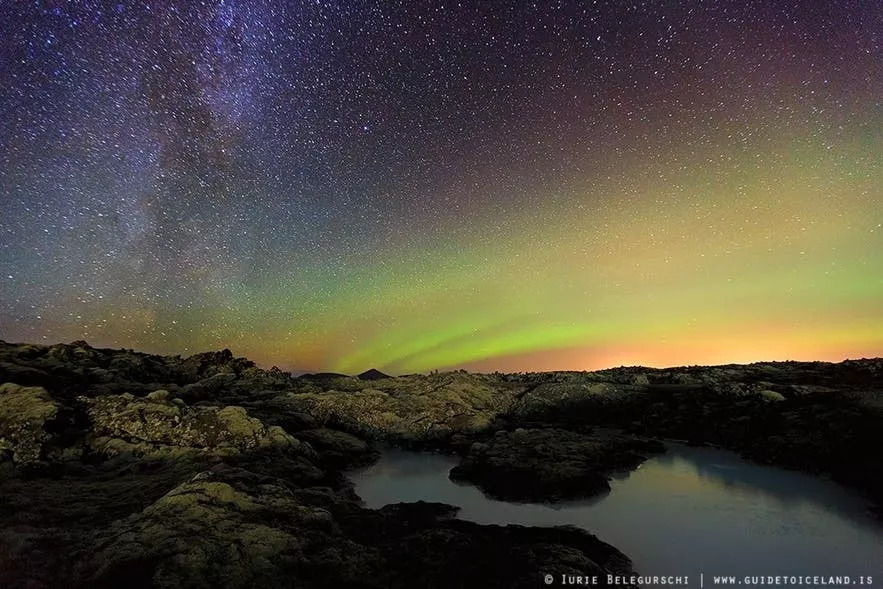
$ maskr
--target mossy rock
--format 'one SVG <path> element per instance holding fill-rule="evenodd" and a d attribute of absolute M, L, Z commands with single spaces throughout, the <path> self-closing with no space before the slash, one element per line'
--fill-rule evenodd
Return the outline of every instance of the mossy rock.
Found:
<path fill-rule="evenodd" d="M 11 383 L 0 384 L 0 450 L 12 451 L 12 460 L 18 464 L 37 463 L 42 457 L 45 443 L 52 437 L 45 426 L 57 417 L 60 405 L 51 398 L 47 391 L 40 387 L 24 387 Z"/>
<path fill-rule="evenodd" d="M 766 401 L 773 402 L 778 402 L 785 401 L 786 397 L 780 393 L 767 389 L 762 390 L 758 393 L 760 397 Z"/>
<path fill-rule="evenodd" d="M 178 398 L 170 402 L 162 395 L 153 394 L 143 399 L 127 394 L 90 398 L 78 398 L 91 422 L 91 437 L 94 449 L 114 450 L 114 454 L 132 451 L 138 453 L 137 445 L 142 445 L 141 454 L 150 455 L 160 446 L 197 449 L 222 455 L 231 455 L 259 450 L 276 449 L 315 458 L 315 454 L 308 444 L 302 443 L 277 426 L 268 426 L 252 416 L 243 407 L 189 407 Z M 123 444 L 106 442 L 105 438 L 118 439 L 135 446 L 123 449 Z M 101 441 L 100 448 L 95 442 Z"/>

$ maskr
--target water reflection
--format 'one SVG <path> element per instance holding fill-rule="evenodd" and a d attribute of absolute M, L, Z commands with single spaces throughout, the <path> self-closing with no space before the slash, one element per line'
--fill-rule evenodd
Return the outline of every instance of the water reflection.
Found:
<path fill-rule="evenodd" d="M 808 475 L 749 463 L 732 453 L 714 449 L 671 445 L 668 453 L 652 458 L 636 470 L 613 478 L 609 495 L 551 505 L 515 504 L 491 500 L 471 485 L 448 480 L 447 473 L 458 461 L 457 457 L 388 450 L 377 464 L 351 474 L 357 491 L 369 508 L 402 501 L 438 501 L 461 507 L 458 517 L 482 523 L 537 525 L 579 525 L 632 556 L 636 570 L 649 574 L 690 574 L 698 584 L 698 573 L 737 575 L 760 574 L 787 574 L 880 575 L 883 571 L 883 528 L 867 514 L 865 501 L 834 484 Z"/>
<path fill-rule="evenodd" d="M 780 509 L 789 509 L 802 506 L 829 511 L 837 511 L 848 517 L 855 517 L 857 523 L 864 521 L 874 525 L 867 516 L 867 502 L 839 486 L 800 472 L 785 471 L 747 462 L 734 453 L 715 449 L 670 445 L 670 452 L 656 460 L 651 466 L 666 465 L 666 469 L 652 469 L 664 477 L 671 471 L 688 470 L 696 481 L 696 492 L 708 492 L 713 489 L 722 490 L 732 496 L 740 496 L 748 500 L 776 500 Z"/>

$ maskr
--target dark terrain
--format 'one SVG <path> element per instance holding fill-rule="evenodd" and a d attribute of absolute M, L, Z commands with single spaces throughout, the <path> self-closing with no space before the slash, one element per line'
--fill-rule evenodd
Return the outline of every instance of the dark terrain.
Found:
<path fill-rule="evenodd" d="M 632 570 L 625 554 L 578 529 L 484 526 L 454 519 L 455 507 L 438 504 L 400 504 L 377 510 L 364 509 L 342 472 L 375 461 L 379 444 L 459 453 L 464 459 L 450 476 L 473 482 L 491 496 L 514 501 L 552 501 L 604 492 L 611 472 L 635 467 L 654 452 L 664 451 L 660 438 L 724 446 L 757 461 L 825 475 L 864 492 L 879 509 L 883 502 L 883 360 L 856 360 L 837 364 L 788 362 L 667 369 L 621 368 L 590 373 L 470 374 L 459 372 L 391 378 L 372 370 L 355 377 L 327 374 L 293 377 L 276 369 L 264 370 L 226 350 L 181 358 L 93 348 L 84 342 L 44 346 L 0 343 L 0 586 L 5 587 L 526 587 L 542 586 L 542 575 L 623 573 Z"/>

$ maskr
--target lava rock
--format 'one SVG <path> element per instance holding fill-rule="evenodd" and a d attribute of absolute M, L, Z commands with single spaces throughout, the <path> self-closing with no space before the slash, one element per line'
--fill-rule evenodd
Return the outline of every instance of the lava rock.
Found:
<path fill-rule="evenodd" d="M 568 499 L 586 498 L 609 491 L 608 476 L 616 470 L 635 468 L 651 454 L 664 451 L 664 446 L 658 442 L 607 432 L 584 434 L 553 428 L 538 429 L 518 429 L 512 432 L 501 431 L 487 441 L 473 443 L 460 465 L 452 468 L 450 479 L 473 482 L 489 496 L 500 500 L 530 502 L 549 502 Z"/>
<path fill-rule="evenodd" d="M 108 439 L 136 445 L 141 444 L 152 450 L 156 445 L 207 450 L 222 454 L 232 454 L 272 448 L 305 454 L 315 458 L 315 453 L 309 445 L 288 434 L 278 426 L 266 426 L 259 420 L 249 416 L 244 408 L 234 406 L 218 407 L 193 407 L 167 400 L 167 395 L 154 393 L 142 399 L 127 394 L 94 398 L 82 397 L 78 399 L 90 419 L 93 444 L 99 440 L 106 445 Z"/>
<path fill-rule="evenodd" d="M 38 387 L 24 387 L 11 383 L 0 384 L 0 451 L 9 451 L 14 463 L 23 465 L 39 462 L 44 454 L 44 445 L 51 437 L 48 425 L 57 417 L 59 410 L 59 404 L 51 398 L 45 389 Z"/>

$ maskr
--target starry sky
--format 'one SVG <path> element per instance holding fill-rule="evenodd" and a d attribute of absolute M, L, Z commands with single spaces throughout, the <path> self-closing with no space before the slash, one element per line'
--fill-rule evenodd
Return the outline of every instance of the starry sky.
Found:
<path fill-rule="evenodd" d="M 133 2 L 0 0 L 0 339 L 40 343 L 85 339 L 95 346 L 184 355 L 219 348 L 289 370 L 359 372 L 372 366 L 394 374 L 451 368 L 485 371 L 585 370 L 624 365 L 660 366 L 779 360 L 835 360 L 883 354 L 883 3 L 863 0 L 431 1 L 174 0 Z"/>

